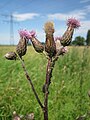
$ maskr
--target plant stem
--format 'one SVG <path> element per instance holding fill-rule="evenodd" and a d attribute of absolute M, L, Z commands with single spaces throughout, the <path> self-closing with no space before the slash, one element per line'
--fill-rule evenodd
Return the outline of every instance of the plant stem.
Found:
<path fill-rule="evenodd" d="M 44 107 L 40 100 L 40 98 L 39 98 L 37 93 L 32 82 L 32 80 L 31 80 L 29 75 L 27 71 L 24 63 L 22 59 L 19 57 L 20 60 L 25 73 L 25 75 L 31 86 L 33 92 L 39 104 L 43 111 L 44 109 Z"/>
<path fill-rule="evenodd" d="M 48 120 L 48 98 L 49 90 L 48 92 L 49 86 L 51 82 L 52 73 L 54 65 L 52 61 L 52 58 L 49 58 L 48 61 L 46 73 L 46 77 L 45 86 L 45 92 L 44 105 L 44 120 Z M 55 63 L 55 62 L 54 61 L 54 63 Z"/>
<path fill-rule="evenodd" d="M 24 63 L 22 59 L 18 56 L 20 60 L 25 73 L 25 75 L 31 86 L 33 92 L 40 106 L 41 107 L 44 114 L 44 120 L 48 120 L 48 97 L 49 91 L 48 91 L 50 83 L 51 83 L 52 72 L 56 61 L 57 61 L 58 57 L 57 55 L 53 61 L 52 58 L 48 58 L 48 62 L 46 71 L 46 75 L 45 88 L 44 104 L 44 107 L 40 100 L 40 98 L 39 98 L 37 93 L 32 82 L 32 80 L 31 80 L 29 75 L 27 71 Z"/>

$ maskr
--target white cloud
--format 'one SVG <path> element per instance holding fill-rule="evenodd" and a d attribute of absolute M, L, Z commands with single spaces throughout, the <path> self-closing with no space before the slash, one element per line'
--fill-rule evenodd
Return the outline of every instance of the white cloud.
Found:
<path fill-rule="evenodd" d="M 21 14 L 15 13 L 12 15 L 14 16 L 16 21 L 24 21 L 33 19 L 34 17 L 38 17 L 40 15 L 36 13 L 25 13 Z"/>
<path fill-rule="evenodd" d="M 86 37 L 87 32 L 90 28 L 90 20 L 88 18 L 88 14 L 90 14 L 90 5 L 85 6 L 83 9 L 77 10 L 75 10 L 71 12 L 65 13 L 61 13 L 49 14 L 48 17 L 50 19 L 57 20 L 66 21 L 67 19 L 72 17 L 80 20 L 81 26 L 78 30 L 75 30 L 74 37 L 79 35 L 85 37 Z M 63 28 L 62 32 L 60 31 L 62 30 L 57 30 L 56 35 L 62 35 L 59 33 L 63 33 L 65 32 L 66 28 L 65 29 L 65 30 Z"/>
<path fill-rule="evenodd" d="M 79 14 L 67 14 L 57 13 L 55 14 L 50 14 L 49 13 L 48 18 L 51 19 L 64 20 L 65 20 L 69 18 L 74 17 L 78 19 L 84 19 L 85 17 Z"/>
<path fill-rule="evenodd" d="M 90 2 L 90 0 L 81 0 L 80 3 L 85 3 Z"/>
<path fill-rule="evenodd" d="M 72 17 L 74 18 L 81 19 L 85 19 L 85 17 L 87 14 L 85 10 L 74 10 L 74 11 L 66 13 L 61 13 L 49 14 L 48 17 L 50 19 L 63 20 L 65 20 Z"/>
<path fill-rule="evenodd" d="M 90 12 L 90 5 L 88 5 L 86 6 L 82 9 L 76 10 L 71 11 L 73 12 L 62 13 L 48 14 L 48 18 L 54 20 L 63 20 L 61 21 L 68 19 L 69 18 L 73 18 L 71 17 L 76 18 L 80 20 L 85 20 L 87 16 Z"/>
<path fill-rule="evenodd" d="M 87 34 L 87 32 L 90 28 L 90 20 L 86 20 L 88 21 L 81 21 L 81 26 L 78 31 L 75 32 L 78 34 L 82 34 L 80 35 Z"/>

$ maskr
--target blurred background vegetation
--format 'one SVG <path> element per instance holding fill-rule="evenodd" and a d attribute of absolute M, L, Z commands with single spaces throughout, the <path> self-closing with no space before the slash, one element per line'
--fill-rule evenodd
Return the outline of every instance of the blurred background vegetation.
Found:
<path fill-rule="evenodd" d="M 71 46 L 72 45 L 78 46 L 76 45 L 80 46 L 84 46 L 85 45 L 90 46 L 90 31 L 89 29 L 87 33 L 86 40 L 84 37 L 80 36 L 75 37 L 74 41 L 73 39 Z"/>
<path fill-rule="evenodd" d="M 69 52 L 63 56 L 60 57 L 56 63 L 53 73 L 52 81 L 49 90 L 49 120 L 74 120 L 79 116 L 85 116 L 85 120 L 90 120 L 90 113 L 89 115 L 90 109 L 90 95 L 89 97 L 90 85 L 90 47 L 84 47 L 72 46 L 74 47 L 69 47 Z M 0 120 L 12 120 L 12 115 L 14 110 L 15 111 L 20 115 L 25 115 L 34 112 L 36 120 L 43 120 L 43 116 L 42 111 L 38 104 L 36 100 L 29 84 L 25 77 L 24 72 L 21 65 L 19 60 L 15 61 L 9 61 L 4 58 L 4 56 L 7 52 L 15 50 L 15 46 L 0 46 L 0 98 Z M 44 98 L 44 95 L 42 91 L 42 87 L 44 83 L 45 79 L 46 66 L 47 60 L 44 55 L 36 53 L 32 47 L 28 45 L 28 49 L 27 56 L 26 54 L 23 58 L 27 69 L 38 93 L 40 98 L 42 102 Z"/>

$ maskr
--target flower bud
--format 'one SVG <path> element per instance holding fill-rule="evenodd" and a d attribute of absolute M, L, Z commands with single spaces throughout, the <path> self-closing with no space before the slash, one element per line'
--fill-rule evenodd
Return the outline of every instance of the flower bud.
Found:
<path fill-rule="evenodd" d="M 61 42 L 62 38 L 61 37 L 57 37 L 55 38 L 56 50 L 56 54 L 58 52 L 62 45 L 61 46 Z"/>
<path fill-rule="evenodd" d="M 8 52 L 7 54 L 6 52 L 5 58 L 9 60 L 16 60 L 17 56 L 15 52 Z"/>
<path fill-rule="evenodd" d="M 20 39 L 18 45 L 16 47 L 16 51 L 20 58 L 22 58 L 22 55 L 23 57 L 26 53 L 27 49 L 27 39 L 24 37 Z"/>
<path fill-rule="evenodd" d="M 66 47 L 61 46 L 56 55 L 58 56 L 63 55 L 68 52 L 67 46 L 64 46 Z"/>
<path fill-rule="evenodd" d="M 36 37 L 32 37 L 31 40 L 31 41 L 36 52 L 42 53 L 44 51 L 44 47 L 41 43 Z"/>
<path fill-rule="evenodd" d="M 52 22 L 47 22 L 44 26 L 44 28 L 46 35 L 45 48 L 46 53 L 47 52 L 49 57 L 51 57 L 55 56 L 56 52 L 56 47 L 53 35 L 54 31 L 54 26 Z"/>
<path fill-rule="evenodd" d="M 30 33 L 30 37 L 29 37 L 36 52 L 42 53 L 44 49 L 44 47 L 41 43 L 36 37 L 36 33 L 37 32 L 33 31 L 28 32 Z"/>
<path fill-rule="evenodd" d="M 68 18 L 67 25 L 68 27 L 66 31 L 62 37 L 62 39 L 61 43 L 63 46 L 67 46 L 70 45 L 74 31 L 75 28 L 79 28 L 80 26 L 80 22 L 77 20 L 73 18 L 69 19 Z"/>

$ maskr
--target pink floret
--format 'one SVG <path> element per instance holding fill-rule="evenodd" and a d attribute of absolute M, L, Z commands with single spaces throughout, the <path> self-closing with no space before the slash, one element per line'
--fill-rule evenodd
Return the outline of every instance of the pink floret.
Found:
<path fill-rule="evenodd" d="M 56 41 L 59 40 L 61 41 L 62 39 L 62 37 L 58 36 L 57 37 L 56 36 L 54 40 Z"/>
<path fill-rule="evenodd" d="M 36 32 L 35 34 L 35 31 L 31 31 L 23 30 L 19 30 L 20 37 L 23 37 L 21 38 L 26 37 L 28 39 L 30 39 L 35 36 Z"/>
<path fill-rule="evenodd" d="M 67 25 L 69 26 L 73 26 L 71 27 L 76 28 L 80 27 L 80 22 L 78 20 L 74 18 L 70 18 L 69 20 L 68 18 Z"/>
<path fill-rule="evenodd" d="M 36 32 L 33 30 L 29 32 L 30 34 L 30 40 L 31 38 L 36 36 Z"/>

